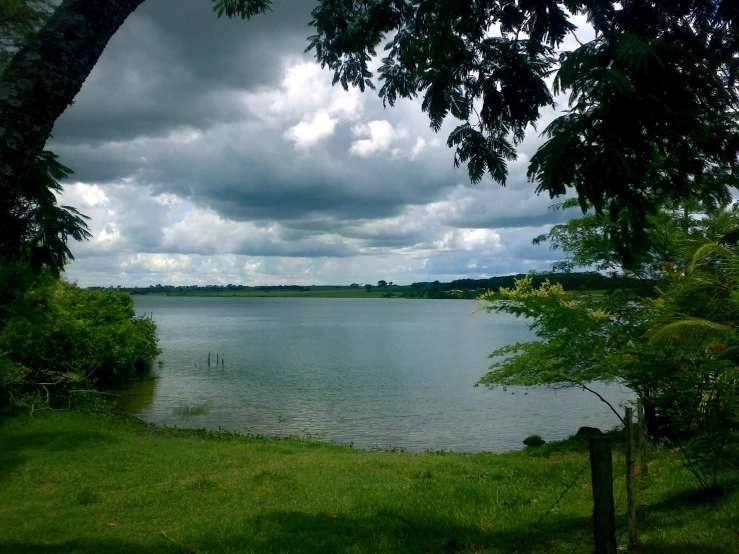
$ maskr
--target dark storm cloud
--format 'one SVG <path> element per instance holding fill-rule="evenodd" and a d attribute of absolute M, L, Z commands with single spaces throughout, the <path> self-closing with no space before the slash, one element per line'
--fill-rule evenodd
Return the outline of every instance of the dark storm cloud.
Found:
<path fill-rule="evenodd" d="M 457 176 L 449 162 L 439 155 L 420 158 L 424 163 L 410 163 L 404 158 L 379 157 L 363 158 L 350 155 L 345 148 L 349 139 L 340 134 L 323 148 L 304 153 L 297 151 L 282 137 L 282 131 L 253 127 L 247 122 L 237 142 L 215 133 L 193 143 L 173 146 L 166 143 L 110 143 L 95 147 L 64 144 L 54 148 L 66 163 L 77 169 L 75 178 L 87 182 L 119 182 L 129 180 L 152 187 L 155 193 L 172 193 L 216 210 L 225 217 L 238 221 L 255 220 L 293 220 L 298 229 L 327 224 L 316 222 L 323 215 L 346 220 L 395 216 L 407 204 L 432 202 L 446 189 L 455 184 Z"/>
<path fill-rule="evenodd" d="M 249 21 L 217 19 L 209 0 L 147 0 L 130 17 L 109 43 L 101 59 L 75 101 L 83 107 L 70 109 L 58 120 L 53 133 L 56 142 L 97 144 L 104 141 L 126 140 L 142 136 L 160 136 L 177 127 L 189 126 L 204 128 L 230 117 L 231 112 L 216 92 L 234 89 L 252 89 L 277 83 L 282 75 L 282 57 L 287 54 L 301 56 L 312 30 L 307 25 L 315 2 L 308 0 L 277 0 L 273 2 L 273 11 L 256 17 Z"/>
<path fill-rule="evenodd" d="M 457 122 L 449 119 L 437 135 L 430 131 L 428 119 L 416 101 L 399 101 L 393 109 L 385 109 L 374 93 L 346 92 L 330 85 L 332 73 L 319 71 L 309 55 L 304 55 L 313 0 L 274 0 L 274 10 L 250 21 L 217 19 L 208 0 L 146 0 L 113 38 L 72 107 L 58 120 L 50 146 L 76 173 L 79 190 L 69 192 L 74 206 L 91 198 L 88 211 L 94 218 L 95 241 L 75 248 L 81 270 L 100 276 L 106 267 L 132 282 L 142 282 L 149 271 L 160 283 L 168 272 L 181 282 L 191 275 L 210 280 L 219 271 L 233 283 L 252 265 L 260 265 L 263 283 L 304 279 L 334 282 L 329 275 L 361 281 L 348 270 L 353 264 L 370 274 L 372 264 L 383 269 L 380 277 L 405 282 L 417 280 L 413 275 L 482 275 L 526 271 L 526 263 L 544 270 L 552 254 L 544 246 L 531 248 L 532 227 L 565 221 L 576 214 L 548 211 L 551 200 L 533 195 L 534 185 L 525 181 L 528 157 L 542 140 L 533 130 L 523 146 L 520 160 L 511 164 L 505 189 L 488 180 L 472 187 L 465 169 L 453 169 L 453 151 L 445 147 L 446 137 Z M 498 229 L 472 236 L 472 229 Z"/>
<path fill-rule="evenodd" d="M 244 103 L 244 95 L 278 94 L 283 83 L 286 54 L 300 59 L 311 29 L 307 26 L 314 1 L 281 0 L 274 3 L 274 11 L 248 21 L 216 19 L 207 0 L 147 0 L 114 37 L 71 109 L 59 119 L 51 145 L 74 170 L 80 182 L 129 183 L 149 186 L 154 193 L 172 193 L 215 210 L 224 217 L 238 221 L 292 220 L 297 230 L 321 218 L 348 220 L 398 215 L 408 204 L 424 204 L 443 198 L 446 192 L 468 178 L 452 168 L 452 151 L 443 146 L 428 147 L 411 162 L 408 153 L 421 132 L 428 141 L 444 137 L 455 122 L 449 121 L 437 138 L 428 131 L 428 120 L 412 103 L 386 111 L 371 93 L 362 97 L 362 122 L 394 120 L 395 143 L 363 158 L 350 148 L 354 141 L 369 138 L 355 135 L 360 113 L 335 118 L 334 128 L 315 148 L 300 148 L 285 136 L 302 119 L 299 113 L 268 121 Z M 512 164 L 508 189 L 500 192 L 494 204 L 459 211 L 446 222 L 457 227 L 521 226 L 562 220 L 554 214 L 528 209 L 541 208 L 542 202 L 531 202 L 531 184 L 522 191 L 517 189 L 524 181 L 525 164 Z M 192 142 L 178 140 L 177 134 L 201 134 Z M 389 156 L 390 149 L 403 147 L 400 155 Z M 513 205 L 512 209 L 500 210 L 501 204 Z M 322 78 L 327 82 L 331 75 L 324 71 Z"/>

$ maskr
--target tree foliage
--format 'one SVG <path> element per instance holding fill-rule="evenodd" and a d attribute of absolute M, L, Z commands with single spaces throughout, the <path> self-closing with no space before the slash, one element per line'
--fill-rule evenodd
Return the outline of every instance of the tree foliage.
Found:
<path fill-rule="evenodd" d="M 734 0 L 636 1 L 538 1 L 482 0 L 449 3 L 443 0 L 325 0 L 314 10 L 311 24 L 317 30 L 309 45 L 320 63 L 334 71 L 334 84 L 375 89 L 370 64 L 381 45 L 386 53 L 379 70 L 379 96 L 391 106 L 400 98 L 422 97 L 422 108 L 437 132 L 449 115 L 461 122 L 449 135 L 448 146 L 455 148 L 454 165 L 466 164 L 471 182 L 479 182 L 486 173 L 502 185 L 507 181 L 507 162 L 513 159 L 526 130 L 540 119 L 542 108 L 555 106 L 553 95 L 566 92 L 570 95 L 569 109 L 545 129 L 547 141 L 532 158 L 528 175 L 539 191 L 558 197 L 574 187 L 583 211 L 592 206 L 598 214 L 608 213 L 611 223 L 609 238 L 628 267 L 644 246 L 644 230 L 665 199 L 678 202 L 695 197 L 714 207 L 730 199 L 729 188 L 739 173 L 739 134 L 737 130 L 739 43 L 735 30 L 739 19 L 739 8 Z M 558 51 L 566 37 L 577 30 L 570 15 L 586 16 L 597 37 L 571 52 Z M 546 82 L 552 75 L 555 83 L 551 90 Z"/>
<path fill-rule="evenodd" d="M 674 260 L 662 261 L 659 256 L 646 257 L 642 264 L 660 264 L 644 271 L 655 278 L 649 282 L 658 287 L 650 294 L 637 290 L 616 290 L 601 299 L 568 293 L 559 285 L 548 282 L 534 287 L 531 276 L 516 280 L 515 286 L 481 296 L 481 309 L 527 318 L 538 340 L 501 347 L 490 355 L 496 360 L 478 384 L 490 387 L 527 386 L 582 387 L 589 390 L 590 382 L 615 382 L 627 387 L 646 403 L 651 434 L 675 442 L 686 464 L 704 487 L 716 487 L 718 471 L 728 452 L 735 457 L 739 443 L 739 288 L 739 249 L 733 236 L 739 224 L 736 208 L 715 212 L 685 225 L 682 212 L 671 210 L 661 215 L 675 218 L 668 244 Z M 588 233 L 577 238 L 578 229 L 590 228 L 593 221 L 589 215 L 582 221 L 561 225 L 555 240 L 568 247 L 569 263 L 598 262 L 597 244 Z M 606 247 L 601 262 L 609 263 L 611 253 Z"/>
<path fill-rule="evenodd" d="M 723 207 L 704 206 L 695 201 L 687 201 L 683 208 L 666 203 L 658 212 L 647 216 L 647 225 L 644 231 L 643 248 L 631 258 L 627 266 L 610 237 L 615 224 L 608 213 L 598 213 L 592 210 L 582 217 L 572 219 L 565 223 L 554 225 L 549 231 L 533 238 L 534 245 L 548 243 L 551 250 L 557 250 L 565 254 L 564 258 L 552 264 L 552 271 L 569 272 L 579 268 L 593 268 L 599 271 L 639 279 L 649 288 L 665 275 L 661 267 L 667 262 L 681 261 L 683 266 L 688 263 L 687 254 L 678 244 L 688 235 L 693 234 L 706 237 L 716 237 L 738 222 L 734 207 L 729 210 Z M 575 207 L 579 201 L 573 198 L 551 206 L 552 210 L 562 210 Z"/>
<path fill-rule="evenodd" d="M 316 30 L 308 45 L 320 63 L 334 71 L 334 84 L 375 89 L 371 66 L 381 47 L 386 51 L 379 68 L 379 95 L 388 106 L 403 98 L 422 97 L 421 107 L 437 132 L 449 116 L 458 122 L 446 141 L 454 151 L 454 165 L 466 165 L 471 182 L 479 182 L 486 174 L 503 185 L 528 127 L 535 126 L 558 93 L 570 93 L 570 107 L 544 130 L 547 140 L 531 160 L 528 173 L 538 190 L 557 197 L 574 188 L 582 208 L 591 207 L 610 218 L 608 239 L 627 268 L 645 247 L 645 230 L 665 199 L 679 203 L 694 196 L 711 206 L 726 202 L 739 170 L 736 116 L 739 105 L 739 39 L 734 31 L 739 23 L 739 8 L 734 0 L 629 0 L 620 2 L 585 0 L 469 0 L 461 3 L 438 0 L 320 0 L 310 23 Z M 40 153 L 57 117 L 69 106 L 113 34 L 143 0 L 64 0 L 41 32 L 12 58 L 0 83 L 0 192 L 20 196 L 14 189 Z M 211 0 L 218 16 L 250 18 L 270 9 L 270 0 Z M 584 16 L 596 32 L 596 38 L 569 52 L 560 51 L 565 38 L 578 32 L 571 17 Z M 45 5 L 42 0 L 26 0 L 25 5 Z M 14 6 L 25 0 L 8 0 Z"/>
<path fill-rule="evenodd" d="M 545 281 L 538 287 L 533 287 L 531 275 L 516 280 L 513 288 L 501 288 L 498 293 L 490 292 L 479 297 L 479 309 L 497 313 L 507 313 L 530 320 L 529 326 L 539 340 L 505 346 L 494 351 L 490 357 L 498 360 L 490 368 L 490 372 L 481 378 L 478 384 L 490 387 L 524 386 L 585 387 L 593 381 L 612 382 L 634 386 L 629 382 L 626 362 L 632 357 L 631 350 L 646 330 L 645 326 L 654 312 L 648 303 L 634 301 L 634 296 L 623 292 L 596 299 L 589 296 L 577 296 L 565 291 L 561 285 Z"/>
<path fill-rule="evenodd" d="M 656 302 L 657 314 L 648 334 L 651 343 L 661 354 L 661 362 L 669 368 L 663 393 L 657 400 L 659 408 L 667 415 L 666 422 L 679 443 L 680 451 L 689 468 L 704 486 L 717 487 L 717 474 L 725 449 L 736 455 L 739 444 L 739 285 L 739 249 L 708 239 L 686 240 L 684 247 L 692 256 L 682 269 L 670 267 L 675 277 Z M 687 421 L 690 428 L 684 428 Z"/>
<path fill-rule="evenodd" d="M 33 409 L 67 406 L 75 390 L 119 384 L 146 371 L 158 353 L 155 324 L 148 318 L 135 316 L 133 300 L 129 294 L 108 290 L 96 291 L 84 290 L 63 281 L 46 272 L 32 272 L 26 264 L 5 264 L 0 267 L 0 394 L 0 404 Z"/>
<path fill-rule="evenodd" d="M 69 176 L 73 172 L 57 161 L 57 156 L 48 151 L 43 151 L 37 158 L 30 170 L 20 180 L 17 195 L 9 195 L 0 199 L 0 256 L 7 261 L 19 260 L 26 261 L 36 270 L 46 267 L 57 277 L 67 261 L 75 259 L 68 244 L 70 238 L 79 241 L 89 240 L 91 236 L 85 221 L 88 217 L 78 212 L 74 207 L 57 204 L 57 194 L 62 192 L 62 187 L 59 181 Z"/>
<path fill-rule="evenodd" d="M 55 7 L 51 0 L 4 0 L 0 7 L 0 74 L 4 71 L 10 60 L 28 41 L 32 39 L 52 14 Z"/>
<path fill-rule="evenodd" d="M 271 10 L 271 0 L 210 0 L 214 3 L 213 10 L 219 18 L 225 15 L 229 18 L 238 17 L 242 19 L 250 19 L 255 16 L 265 12 Z"/>

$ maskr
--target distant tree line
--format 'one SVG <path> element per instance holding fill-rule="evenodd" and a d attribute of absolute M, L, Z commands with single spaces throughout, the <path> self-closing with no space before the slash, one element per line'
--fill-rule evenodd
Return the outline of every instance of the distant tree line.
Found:
<path fill-rule="evenodd" d="M 409 298 L 455 298 L 472 299 L 487 291 L 497 292 L 502 286 L 508 288 L 514 286 L 516 279 L 521 279 L 524 275 L 519 274 L 480 279 L 473 279 L 469 278 L 455 280 L 448 283 L 435 282 L 415 282 L 405 289 L 405 296 Z M 580 290 L 603 290 L 608 291 L 618 288 L 632 288 L 644 286 L 638 279 L 616 276 L 607 276 L 597 272 L 578 272 L 556 273 L 545 272 L 533 274 L 533 283 L 538 286 L 548 279 L 552 284 L 561 284 L 565 291 Z"/>
<path fill-rule="evenodd" d="M 432 299 L 453 298 L 472 299 L 481 294 L 491 290 L 496 291 L 501 287 L 513 287 L 515 279 L 523 277 L 522 274 L 479 279 L 466 278 L 443 283 L 438 281 L 428 282 L 415 282 L 410 285 L 402 286 L 381 279 L 376 287 L 370 284 L 363 285 L 366 292 L 373 292 L 375 288 L 392 290 L 388 296 L 402 296 L 408 298 L 428 298 Z M 209 294 L 213 293 L 246 292 L 296 291 L 301 292 L 327 290 L 356 289 L 361 286 L 356 283 L 347 286 L 333 285 L 310 286 L 292 285 L 251 286 L 233 284 L 221 285 L 166 285 L 158 284 L 145 287 L 114 287 L 120 291 L 135 295 L 157 294 L 176 295 Z M 608 291 L 618 288 L 633 288 L 644 284 L 637 279 L 614 276 L 606 276 L 597 272 L 577 272 L 555 273 L 535 273 L 532 280 L 537 287 L 547 279 L 552 283 L 561 284 L 565 290 L 603 290 Z M 100 290 L 106 287 L 90 287 L 89 290 Z"/>
<path fill-rule="evenodd" d="M 120 286 L 114 287 L 87 287 L 90 290 L 114 289 L 134 295 L 159 294 L 177 295 L 181 294 L 204 293 L 218 293 L 242 291 L 307 291 L 316 288 L 297 285 L 251 286 L 229 284 L 225 285 L 167 285 L 158 284 L 145 287 L 124 287 Z M 322 287 L 325 288 L 336 288 L 334 287 Z"/>

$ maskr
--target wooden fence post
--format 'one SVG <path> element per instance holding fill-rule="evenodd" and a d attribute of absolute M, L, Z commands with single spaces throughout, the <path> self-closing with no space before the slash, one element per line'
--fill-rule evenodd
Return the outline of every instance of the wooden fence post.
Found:
<path fill-rule="evenodd" d="M 642 476 L 646 476 L 648 472 L 646 449 L 647 438 L 646 423 L 644 412 L 644 406 L 643 401 L 640 397 L 637 401 L 638 431 L 638 435 L 640 459 L 640 473 Z"/>
<path fill-rule="evenodd" d="M 636 547 L 637 539 L 636 516 L 635 479 L 635 454 L 634 439 L 633 416 L 633 409 L 628 406 L 625 410 L 626 446 L 626 478 L 627 500 L 628 540 L 628 549 L 630 551 Z"/>
<path fill-rule="evenodd" d="M 615 512 L 613 494 L 613 484 L 610 439 L 590 436 L 590 455 L 594 508 L 593 512 L 594 520 L 595 554 L 617 554 L 615 528 Z"/>

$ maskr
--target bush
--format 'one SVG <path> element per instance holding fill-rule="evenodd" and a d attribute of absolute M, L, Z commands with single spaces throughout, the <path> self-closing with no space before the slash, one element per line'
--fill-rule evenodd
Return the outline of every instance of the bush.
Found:
<path fill-rule="evenodd" d="M 129 294 L 108 290 L 86 291 L 43 272 L 36 275 L 21 265 L 0 266 L 0 383 L 0 403 L 33 409 L 70 403 L 71 390 L 117 385 L 148 370 L 158 353 L 155 323 L 148 318 L 135 316 L 133 299 Z"/>
<path fill-rule="evenodd" d="M 527 446 L 530 447 L 536 447 L 544 445 L 547 442 L 539 435 L 532 435 L 528 437 L 522 442 Z"/>

